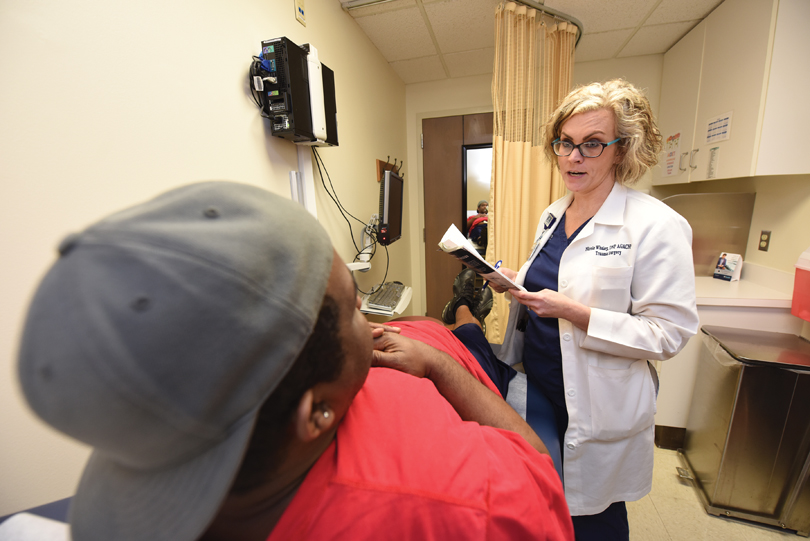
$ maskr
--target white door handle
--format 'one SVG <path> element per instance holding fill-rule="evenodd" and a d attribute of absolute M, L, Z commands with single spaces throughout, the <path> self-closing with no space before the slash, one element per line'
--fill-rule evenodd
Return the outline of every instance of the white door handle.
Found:
<path fill-rule="evenodd" d="M 681 154 L 679 162 L 679 170 L 683 172 L 687 171 L 687 169 L 683 167 L 682 166 L 683 160 L 688 154 L 689 153 L 685 152 Z"/>

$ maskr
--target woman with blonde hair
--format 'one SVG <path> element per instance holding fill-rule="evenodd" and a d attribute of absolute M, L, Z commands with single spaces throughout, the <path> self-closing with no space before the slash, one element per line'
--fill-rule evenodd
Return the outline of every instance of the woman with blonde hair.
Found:
<path fill-rule="evenodd" d="M 629 539 L 625 502 L 640 499 L 651 490 L 652 476 L 655 402 L 657 391 L 657 373 L 648 360 L 665 360 L 677 354 L 699 327 L 695 301 L 690 226 L 680 215 L 653 197 L 628 188 L 657 163 L 662 144 L 647 98 L 623 79 L 577 87 L 562 101 L 546 127 L 545 151 L 556 161 L 569 194 L 549 206 L 542 214 L 531 255 L 520 271 L 500 269 L 528 291 L 513 290 L 510 314 L 500 358 L 508 364 L 522 363 L 529 380 L 547 397 L 554 407 L 561 448 L 566 498 L 574 520 L 577 539 Z"/>

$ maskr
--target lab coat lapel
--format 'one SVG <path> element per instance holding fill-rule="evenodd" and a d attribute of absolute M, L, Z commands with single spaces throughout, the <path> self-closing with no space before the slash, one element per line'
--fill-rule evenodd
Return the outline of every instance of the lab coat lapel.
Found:
<path fill-rule="evenodd" d="M 611 191 L 602 205 L 593 217 L 572 242 L 572 244 L 589 237 L 594 231 L 595 224 L 621 226 L 624 222 L 624 211 L 626 203 L 627 188 L 616 181 Z"/>

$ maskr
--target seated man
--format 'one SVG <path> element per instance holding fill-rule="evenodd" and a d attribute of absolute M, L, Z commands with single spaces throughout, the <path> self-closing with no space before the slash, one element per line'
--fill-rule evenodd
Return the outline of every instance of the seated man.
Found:
<path fill-rule="evenodd" d="M 360 312 L 355 283 L 321 226 L 298 205 L 253 186 L 212 181 L 183 187 L 110 217 L 61 242 L 60 257 L 40 284 L 28 313 L 20 350 L 19 373 L 24 393 L 35 412 L 54 427 L 94 447 L 70 509 L 73 540 L 147 540 L 418 539 L 574 539 L 562 488 L 542 441 L 499 395 L 468 350 L 447 329 L 430 322 L 402 323 L 401 331 L 369 325 Z"/>
<path fill-rule="evenodd" d="M 480 219 L 486 217 L 488 213 L 488 203 L 485 199 L 478 202 L 476 212 L 478 213 L 471 216 L 470 215 L 467 219 L 464 226 L 464 232 L 468 237 L 471 230 L 472 226 L 475 221 Z"/>
<path fill-rule="evenodd" d="M 486 251 L 488 243 L 488 202 L 484 200 L 480 200 L 477 209 L 477 214 L 469 216 L 465 224 L 464 229 L 466 236 L 473 244 L 476 249 L 482 257 L 486 257 Z"/>

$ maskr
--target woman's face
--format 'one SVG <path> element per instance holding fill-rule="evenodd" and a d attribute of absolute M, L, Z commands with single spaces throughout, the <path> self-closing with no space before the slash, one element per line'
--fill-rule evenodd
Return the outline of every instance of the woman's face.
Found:
<path fill-rule="evenodd" d="M 584 158 L 577 147 L 569 156 L 558 156 L 558 165 L 566 186 L 575 195 L 587 195 L 597 191 L 609 192 L 613 185 L 614 177 L 614 165 L 618 163 L 618 143 L 604 148 L 602 154 L 595 158 Z M 607 109 L 599 109 L 574 115 L 563 123 L 561 129 L 560 140 L 569 141 L 575 145 L 588 141 L 595 141 L 609 143 L 617 138 L 613 113 Z"/>

